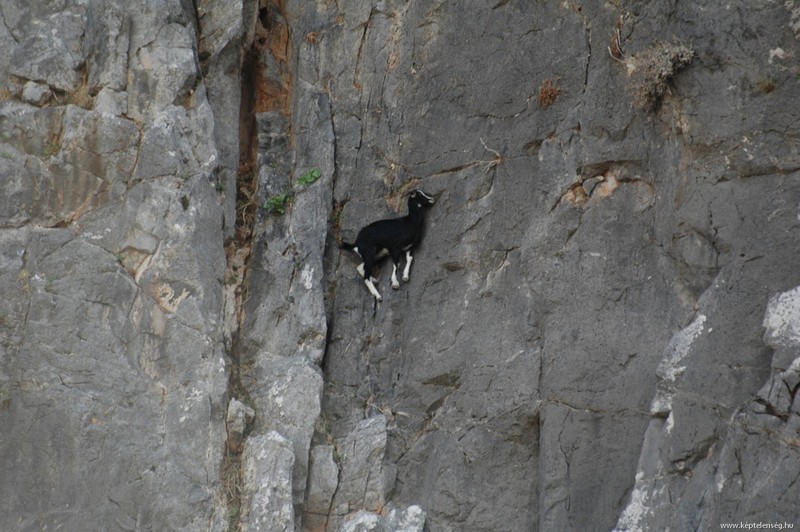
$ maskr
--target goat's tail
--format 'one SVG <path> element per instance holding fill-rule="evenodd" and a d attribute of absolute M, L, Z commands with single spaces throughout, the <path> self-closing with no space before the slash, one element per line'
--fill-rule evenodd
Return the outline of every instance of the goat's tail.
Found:
<path fill-rule="evenodd" d="M 353 244 L 342 241 L 339 247 L 342 249 L 346 250 L 351 251 L 356 247 L 355 244 Z"/>

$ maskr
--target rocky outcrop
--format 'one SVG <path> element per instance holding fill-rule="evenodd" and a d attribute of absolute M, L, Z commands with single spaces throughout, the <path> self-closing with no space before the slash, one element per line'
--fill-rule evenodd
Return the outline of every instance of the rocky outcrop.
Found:
<path fill-rule="evenodd" d="M 726 522 L 797 522 L 799 273 L 797 263 L 800 187 L 797 108 L 798 12 L 795 2 L 700 5 L 677 2 L 301 2 L 290 0 L 167 0 L 27 2 L 0 0 L 0 323 L 0 529 L 90 530 L 600 530 L 713 529 Z M 405 193 L 417 186 L 437 197 L 407 283 L 390 291 L 386 271 L 380 280 L 384 301 L 376 305 L 355 273 L 356 259 L 337 247 L 370 221 L 403 212 Z"/>
<path fill-rule="evenodd" d="M 219 529 L 224 521 L 220 503 L 219 471 L 222 458 L 227 365 L 222 337 L 222 280 L 225 264 L 219 196 L 213 181 L 216 159 L 214 115 L 206 97 L 195 42 L 196 20 L 177 3 L 130 2 L 109 7 L 103 2 L 63 2 L 37 5 L 12 1 L 2 3 L 4 40 L 3 101 L 0 113 L 3 194 L 2 213 L 2 330 L 0 444 L 3 474 L 1 529 Z"/>
<path fill-rule="evenodd" d="M 665 411 L 648 407 L 673 383 L 664 377 L 689 363 L 672 399 L 675 446 L 667 462 L 696 478 L 713 441 L 725 439 L 731 414 L 756 396 L 769 371 L 769 348 L 761 340 L 761 316 L 770 297 L 799 283 L 790 266 L 796 257 L 798 149 L 781 131 L 794 130 L 790 116 L 773 116 L 774 106 L 797 100 L 787 56 L 798 49 L 788 8 L 737 5 L 747 16 L 674 4 L 498 3 L 492 7 L 385 3 L 305 11 L 307 43 L 315 68 L 298 68 L 298 76 L 329 88 L 336 140 L 335 231 L 350 240 L 365 221 L 388 215 L 404 191 L 415 185 L 439 196 L 409 282 L 376 309 L 355 278 L 352 259 L 328 246 L 329 325 L 323 413 L 335 442 L 347 441 L 365 418 L 387 417 L 386 459 L 398 466 L 391 500 L 402 505 L 422 504 L 430 530 L 612 529 L 638 492 L 632 487 L 648 455 L 654 424 L 665 422 Z M 695 499 L 686 494 L 686 510 L 675 510 L 676 489 L 663 491 L 674 502 L 661 521 L 641 522 L 656 529 L 685 512 L 700 515 Z M 714 519 L 748 520 L 747 510 L 739 508 Z M 759 33 L 770 27 L 770 42 L 735 37 Z M 794 504 L 781 502 L 784 513 L 795 513 Z M 698 490 L 716 481 L 698 480 Z"/>
<path fill-rule="evenodd" d="M 732 395 L 741 381 L 725 373 L 746 371 L 736 357 L 746 353 L 745 349 L 727 351 L 718 371 L 717 386 L 690 395 L 684 386 L 700 360 L 707 357 L 709 341 L 715 334 L 713 323 L 702 313 L 672 340 L 660 367 L 659 390 L 651 406 L 653 417 L 646 432 L 633 493 L 617 525 L 619 530 L 648 530 L 673 527 L 684 529 L 714 529 L 725 523 L 749 522 L 790 524 L 795 521 L 800 496 L 792 487 L 798 477 L 798 403 L 796 399 L 800 378 L 797 351 L 800 328 L 800 291 L 799 287 L 770 298 L 763 321 L 765 345 L 773 350 L 771 366 L 764 385 L 743 402 L 727 399 L 726 394 Z M 717 339 L 709 345 L 716 347 L 721 342 Z"/>

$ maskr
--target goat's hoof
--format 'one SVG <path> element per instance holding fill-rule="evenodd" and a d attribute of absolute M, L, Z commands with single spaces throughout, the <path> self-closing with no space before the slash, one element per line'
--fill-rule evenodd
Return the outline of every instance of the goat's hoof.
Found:
<path fill-rule="evenodd" d="M 403 276 L 402 280 L 403 282 L 407 282 L 409 281 L 409 277 L 407 276 Z"/>
<path fill-rule="evenodd" d="M 384 299 L 380 296 L 376 296 L 375 298 L 376 302 L 382 302 L 382 299 Z"/>
<path fill-rule="evenodd" d="M 398 283 L 394 284 L 392 284 L 392 288 L 395 290 L 399 289 L 400 288 L 400 284 Z"/>

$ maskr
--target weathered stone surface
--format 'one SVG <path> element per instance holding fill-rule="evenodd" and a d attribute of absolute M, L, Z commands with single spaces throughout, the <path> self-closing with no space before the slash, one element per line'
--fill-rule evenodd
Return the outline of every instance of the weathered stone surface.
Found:
<path fill-rule="evenodd" d="M 242 78 L 247 75 L 247 68 L 243 64 L 244 53 L 252 44 L 252 36 L 245 38 L 245 29 L 252 27 L 257 6 L 255 0 L 230 2 L 226 0 L 204 0 L 196 3 L 198 21 L 200 28 L 199 56 L 209 102 L 215 115 L 214 138 L 219 160 L 218 173 L 214 176 L 223 192 L 223 210 L 225 237 L 227 241 L 234 236 L 236 228 L 237 177 L 239 172 L 241 146 L 249 146 L 248 135 L 240 132 L 243 120 L 249 120 L 247 116 L 240 118 L 242 107 Z"/>
<path fill-rule="evenodd" d="M 166 106 L 143 132 L 138 163 L 132 181 L 168 176 L 177 176 L 186 179 L 198 173 L 210 174 L 216 166 L 217 153 L 210 133 L 213 129 L 213 119 L 207 103 L 202 98 L 197 109 L 188 111 L 180 106 Z"/>
<path fill-rule="evenodd" d="M 777 103 L 797 100 L 788 65 L 770 51 L 798 49 L 787 8 L 738 3 L 748 22 L 696 6 L 498 3 L 493 9 L 477 2 L 468 5 L 338 4 L 335 8 L 290 4 L 302 25 L 294 49 L 299 51 L 298 78 L 329 89 L 336 136 L 335 227 L 347 241 L 367 222 L 392 215 L 404 190 L 416 185 L 438 195 L 409 283 L 375 309 L 354 271 L 355 261 L 336 250 L 332 237 L 328 255 L 329 322 L 324 410 L 332 435 L 340 442 L 377 409 L 389 416 L 386 460 L 398 463 L 398 482 L 391 499 L 401 504 L 423 504 L 430 529 L 611 529 L 626 505 L 638 469 L 631 456 L 645 455 L 653 423 L 648 407 L 656 391 L 662 354 L 675 332 L 706 315 L 701 342 L 671 370 L 682 384 L 673 397 L 674 435 L 665 452 L 687 472 L 724 428 L 728 416 L 762 386 L 766 369 L 757 318 L 770 292 L 792 286 L 796 219 L 798 145 L 763 122 Z M 635 77 L 623 59 L 638 57 L 640 72 L 655 72 L 658 42 L 691 43 L 693 55 L 660 79 Z M 665 79 L 651 111 L 636 105 L 637 92 Z M 735 37 L 773 27 L 770 44 Z M 714 389 L 709 407 L 691 395 Z M 788 116 L 774 116 L 781 128 L 796 129 Z M 550 101 L 542 98 L 541 88 L 550 86 Z M 621 48 L 609 54 L 613 38 Z"/>
<path fill-rule="evenodd" d="M 86 22 L 83 43 L 83 53 L 88 66 L 88 76 L 86 82 L 93 92 L 97 92 L 104 88 L 116 91 L 122 91 L 126 89 L 127 83 L 131 17 L 126 12 L 126 4 L 120 4 L 98 0 L 90 0 L 87 5 Z"/>
<path fill-rule="evenodd" d="M 339 532 L 372 532 L 381 530 L 381 518 L 378 514 L 364 510 L 361 510 L 351 515 L 346 517 L 338 529 Z"/>
<path fill-rule="evenodd" d="M 3 144 L 0 159 L 0 185 L 2 192 L 0 196 L 0 226 L 4 229 L 21 226 L 30 220 L 31 208 L 34 203 L 35 188 L 29 185 L 34 181 L 33 173 L 39 171 L 39 165 L 34 161 L 30 161 L 26 155 L 10 145 Z"/>
<path fill-rule="evenodd" d="M 128 85 L 127 54 L 138 49 L 125 43 L 126 24 L 156 32 L 168 26 L 164 12 L 183 12 L 181 2 L 161 2 L 163 9 L 155 21 L 144 20 L 146 1 L 108 6 L 107 2 L 58 2 L 38 3 L 2 1 L 3 31 L 11 31 L 15 43 L 2 54 L 20 89 L 4 96 L 0 113 L 0 170 L 4 194 L 0 206 L 3 274 L 0 289 L 0 457 L 3 473 L 0 529 L 99 529 L 222 530 L 224 512 L 220 507 L 219 473 L 224 449 L 227 376 L 221 332 L 221 286 L 224 264 L 219 196 L 205 176 L 213 171 L 212 117 L 202 89 L 183 102 L 179 114 L 161 108 L 161 116 L 172 117 L 184 128 L 173 132 L 183 150 L 185 174 L 169 173 L 132 179 L 141 160 L 142 132 L 156 126 L 140 113 L 140 123 L 125 115 Z M 38 82 L 53 96 L 42 109 L 14 100 L 26 82 Z M 83 81 L 115 100 L 93 103 L 93 95 Z M 196 49 L 192 32 L 186 46 Z"/>
<path fill-rule="evenodd" d="M 264 210 L 258 231 L 261 236 L 257 242 L 250 270 L 250 285 L 264 291 L 264 297 L 251 299 L 247 306 L 247 322 L 243 337 L 245 350 L 263 349 L 275 355 L 300 357 L 319 363 L 323 356 L 327 331 L 324 300 L 322 260 L 332 205 L 331 188 L 333 172 L 334 140 L 328 98 L 324 93 L 312 91 L 307 86 L 299 103 L 294 125 L 290 125 L 276 113 L 260 114 L 259 142 L 262 147 L 260 151 L 259 179 L 265 201 L 283 194 L 287 197 L 286 214 Z M 295 180 L 314 167 L 320 171 L 320 179 L 309 185 L 288 182 L 286 173 L 295 167 Z M 283 136 L 293 129 L 302 131 L 295 141 L 298 149 L 296 160 L 288 160 L 282 155 L 287 149 Z"/>
<path fill-rule="evenodd" d="M 8 286 L 10 310 L 22 310 L 11 323 L 17 333 L 4 343 L 3 374 L 7 380 L 0 458 L 4 469 L 16 477 L 15 483 L 2 483 L 4 528 L 27 527 L 36 523 L 73 528 L 118 521 L 126 527 L 190 528 L 208 520 L 208 505 L 215 495 L 207 475 L 223 438 L 213 422 L 214 398 L 219 398 L 225 383 L 214 379 L 219 362 L 214 346 L 200 330 L 181 325 L 183 311 L 163 309 L 142 292 L 112 254 L 84 238 L 74 238 L 70 230 L 33 230 L 13 247 L 19 258 Z M 165 491 L 184 494 L 184 502 L 156 495 Z M 202 361 L 187 367 L 179 362 L 189 359 Z M 185 435 L 211 434 L 203 439 Z M 186 383 L 175 388 L 172 381 Z"/>
<path fill-rule="evenodd" d="M 151 121 L 159 112 L 168 106 L 181 104 L 192 95 L 198 84 L 200 74 L 197 53 L 191 28 L 177 23 L 159 25 L 159 30 L 154 39 L 143 44 L 130 59 L 129 73 L 130 79 L 128 91 L 129 95 L 129 116 L 140 121 Z"/>
<path fill-rule="evenodd" d="M 332 500 L 338 486 L 339 476 L 339 469 L 334 457 L 334 447 L 330 445 L 317 445 L 311 447 L 309 462 L 308 481 L 304 506 L 305 518 L 303 525 L 308 530 L 325 529 L 331 509 Z"/>
<path fill-rule="evenodd" d="M 414 505 L 402 510 L 394 507 L 390 509 L 386 518 L 386 531 L 390 530 L 400 532 L 423 532 L 425 521 L 425 513 L 420 506 Z"/>
<path fill-rule="evenodd" d="M 233 1 L 215 0 L 202 0 L 197 3 L 197 16 L 201 31 L 201 37 L 198 45 L 203 54 L 203 61 L 212 58 L 220 53 L 225 47 L 235 47 L 241 45 L 245 30 L 244 9 L 247 4 L 249 12 L 255 5 L 254 0 L 237 0 Z M 249 16 L 247 23 L 253 23 Z"/>
<path fill-rule="evenodd" d="M 751 401 L 734 414 L 720 453 L 713 479 L 714 491 L 711 508 L 704 517 L 703 525 L 715 526 L 719 523 L 745 519 L 757 522 L 791 523 L 797 519 L 795 509 L 800 503 L 800 495 L 793 487 L 800 472 L 800 399 L 800 355 L 800 286 L 775 295 L 769 299 L 763 323 L 765 329 L 764 342 L 773 349 L 771 373 L 767 381 Z M 761 486 L 761 490 L 750 490 L 748 486 Z"/>
<path fill-rule="evenodd" d="M 22 194 L 7 206 L 5 218 L 30 220 L 38 225 L 51 226 L 76 220 L 91 209 L 100 207 L 121 198 L 137 162 L 138 128 L 129 120 L 109 115 L 88 111 L 72 105 L 59 108 L 39 108 L 8 102 L 0 110 L 0 134 L 5 139 L 9 165 L 5 168 L 11 194 Z M 12 156 L 14 150 L 25 153 L 24 159 Z"/>
<path fill-rule="evenodd" d="M 617 525 L 617 530 L 647 530 L 669 526 L 700 529 L 718 529 L 721 523 L 790 523 L 797 518 L 794 509 L 800 501 L 800 497 L 790 486 L 798 476 L 798 428 L 800 424 L 796 398 L 800 376 L 797 349 L 800 345 L 800 289 L 795 288 L 770 298 L 763 322 L 765 343 L 774 349 L 771 374 L 760 390 L 725 417 L 725 403 L 709 405 L 709 399 L 718 397 L 723 390 L 706 391 L 705 404 L 686 408 L 687 399 L 669 388 L 678 385 L 692 365 L 691 357 L 698 354 L 696 345 L 713 332 L 705 315 L 700 315 L 670 343 L 660 369 L 663 382 L 652 408 L 657 417 L 648 425 L 633 494 Z M 762 486 L 755 491 L 746 486 Z M 725 388 L 735 392 L 736 385 Z M 680 494 L 676 505 L 675 493 Z"/>
<path fill-rule="evenodd" d="M 251 295 L 244 305 L 245 316 L 240 333 L 240 348 L 245 365 L 252 368 L 245 383 L 258 413 L 253 434 L 275 429 L 294 443 L 295 463 L 292 486 L 300 527 L 309 471 L 309 453 L 316 423 L 321 407 L 322 374 L 318 366 L 323 357 L 327 330 L 323 285 L 323 256 L 331 207 L 331 183 L 333 171 L 334 140 L 327 96 L 321 92 L 305 90 L 290 123 L 279 111 L 262 112 L 256 116 L 256 130 L 259 148 L 257 177 L 261 200 L 246 283 Z M 311 169 L 318 169 L 320 177 L 314 183 L 302 184 L 297 179 Z M 283 197 L 285 201 L 276 209 L 268 208 L 270 198 Z M 292 139 L 298 151 L 288 151 L 289 133 L 298 132 Z"/>
<path fill-rule="evenodd" d="M 30 9 L 22 2 L 8 1 L 11 13 L 19 9 L 19 17 L 11 16 L 13 26 L 8 26 L 16 44 L 10 52 L 9 73 L 22 78 L 42 82 L 64 91 L 72 91 L 78 88 L 81 81 L 79 69 L 84 63 L 81 47 L 86 21 L 86 2 L 58 2 L 53 5 L 40 4 Z"/>
<path fill-rule="evenodd" d="M 245 501 L 242 522 L 245 523 L 244 530 L 251 531 L 271 530 L 278 531 L 294 531 L 294 513 L 292 501 L 292 470 L 294 463 L 293 443 L 273 430 L 268 433 L 248 438 L 243 458 L 244 481 L 243 496 Z"/>
<path fill-rule="evenodd" d="M 0 395 L 0 528 L 204 530 L 248 529 L 369 530 L 711 530 L 726 522 L 798 522 L 798 289 L 800 157 L 796 58 L 800 56 L 797 2 L 484 2 L 131 0 L 125 3 L 94 0 L 0 1 Z M 405 192 L 418 186 L 438 196 L 407 282 L 393 292 L 383 271 L 384 303 L 375 306 L 355 272 L 356 259 L 336 248 L 368 222 L 402 212 Z M 256 411 L 253 426 L 231 397 L 246 398 Z M 244 492 L 231 479 L 243 472 L 248 479 Z"/>
<path fill-rule="evenodd" d="M 322 377 L 317 367 L 294 357 L 278 357 L 260 356 L 249 376 L 258 386 L 250 387 L 250 396 L 258 413 L 253 430 L 257 434 L 271 431 L 278 431 L 293 443 L 295 454 L 292 487 L 295 504 L 299 505 L 303 502 L 308 474 L 309 450 L 316 420 L 320 410 L 320 398 L 322 387 Z"/>
<path fill-rule="evenodd" d="M 229 402 L 226 417 L 227 445 L 229 450 L 236 453 L 242 452 L 245 433 L 248 425 L 252 423 L 255 417 L 255 411 L 238 400 L 234 398 Z"/>
<path fill-rule="evenodd" d="M 395 471 L 389 466 L 384 465 L 385 450 L 387 438 L 386 429 L 386 419 L 382 414 L 363 421 L 343 440 L 338 449 L 341 457 L 339 484 L 332 503 L 332 513 L 341 516 L 362 508 L 372 511 L 376 511 L 383 507 L 388 500 L 387 496 L 393 487 Z"/>
<path fill-rule="evenodd" d="M 121 116 L 127 114 L 127 93 L 123 92 L 118 92 L 104 87 L 97 95 L 94 100 L 93 109 L 101 113 L 110 114 L 116 116 Z"/>
<path fill-rule="evenodd" d="M 402 511 L 394 507 L 383 515 L 361 510 L 344 518 L 337 532 L 366 532 L 370 531 L 391 532 L 422 532 L 425 522 L 425 512 L 418 506 L 412 506 Z"/>
<path fill-rule="evenodd" d="M 32 105 L 41 106 L 51 97 L 51 92 L 48 86 L 31 81 L 29 81 L 23 86 L 22 95 L 22 100 Z"/>

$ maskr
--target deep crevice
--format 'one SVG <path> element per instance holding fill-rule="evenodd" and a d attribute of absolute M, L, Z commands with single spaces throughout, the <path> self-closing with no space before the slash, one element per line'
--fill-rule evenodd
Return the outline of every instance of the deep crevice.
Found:
<path fill-rule="evenodd" d="M 291 97 L 289 72 L 286 67 L 291 48 L 290 34 L 281 0 L 258 0 L 258 15 L 253 21 L 255 28 L 255 40 L 243 53 L 240 73 L 239 156 L 236 183 L 235 229 L 233 239 L 226 246 L 227 269 L 224 281 L 226 285 L 226 346 L 229 365 L 228 399 L 235 398 L 251 408 L 255 407 L 250 397 L 245 379 L 252 363 L 245 358 L 243 330 L 245 317 L 244 307 L 248 299 L 248 272 L 256 234 L 259 206 L 263 200 L 259 195 L 259 130 L 257 114 L 276 110 L 288 115 Z M 226 442 L 221 474 L 228 513 L 228 530 L 242 530 L 242 517 L 249 513 L 243 486 L 243 473 L 242 455 L 254 423 L 252 419 L 248 419 L 243 434 L 234 438 L 229 433 Z M 271 61 L 282 65 L 277 74 L 270 76 L 265 64 Z"/>
<path fill-rule="evenodd" d="M 252 236 L 254 232 L 257 210 L 258 176 L 257 166 L 258 147 L 255 114 L 256 89 L 259 57 L 256 49 L 252 47 L 244 52 L 241 69 L 241 94 L 239 120 L 239 160 L 236 182 L 235 230 L 233 240 L 225 247 L 227 263 L 225 278 L 226 288 L 226 305 L 233 305 L 232 314 L 227 314 L 226 319 L 234 322 L 226 325 L 230 333 L 226 346 L 228 358 L 228 400 L 235 398 L 248 405 L 252 403 L 243 380 L 243 375 L 246 371 L 241 355 L 241 330 L 243 319 L 243 304 L 247 299 L 246 274 L 252 250 Z M 230 434 L 227 435 L 220 478 L 222 482 L 228 513 L 228 530 L 241 530 L 242 490 L 243 479 L 242 460 L 243 445 L 252 427 L 251 422 L 247 427 L 240 442 L 230 442 Z"/>

